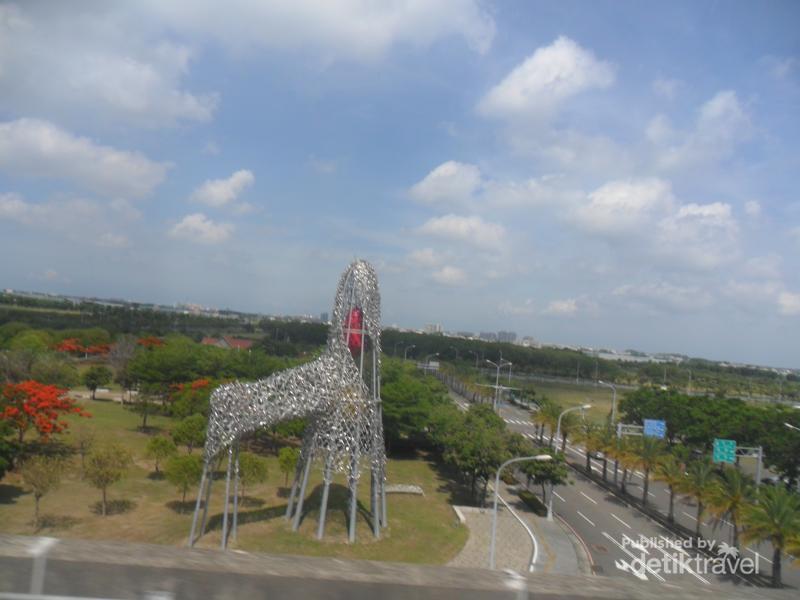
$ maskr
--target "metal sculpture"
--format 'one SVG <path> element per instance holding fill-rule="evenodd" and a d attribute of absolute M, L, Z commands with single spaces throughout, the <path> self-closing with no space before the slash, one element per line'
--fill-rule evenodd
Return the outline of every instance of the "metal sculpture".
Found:
<path fill-rule="evenodd" d="M 370 471 L 370 509 L 373 533 L 376 538 L 387 524 L 385 496 L 385 460 L 380 393 L 380 296 L 375 271 L 367 261 L 356 260 L 343 273 L 338 284 L 326 350 L 313 361 L 252 383 L 235 382 L 220 386 L 211 395 L 209 421 L 204 452 L 204 466 L 192 523 L 189 545 L 194 546 L 201 503 L 205 498 L 199 536 L 205 531 L 212 480 L 212 462 L 226 448 L 228 454 L 223 515 L 222 548 L 226 548 L 229 528 L 230 484 L 233 469 L 234 490 L 231 533 L 235 541 L 238 522 L 238 452 L 241 438 L 259 428 L 270 426 L 287 419 L 305 417 L 308 423 L 285 514 L 295 532 L 300 525 L 309 473 L 315 460 L 322 464 L 323 488 L 317 532 L 318 540 L 324 535 L 329 488 L 333 475 L 339 472 L 347 472 L 350 496 L 348 510 L 348 540 L 353 543 L 358 509 L 357 493 L 361 467 L 366 461 Z"/>

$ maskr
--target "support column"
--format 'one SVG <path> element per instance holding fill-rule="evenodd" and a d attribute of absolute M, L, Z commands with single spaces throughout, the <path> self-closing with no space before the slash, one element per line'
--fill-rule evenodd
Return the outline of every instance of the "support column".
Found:
<path fill-rule="evenodd" d="M 304 464 L 303 455 L 301 454 L 298 458 L 294 476 L 286 511 L 285 518 L 286 520 L 290 520 L 292 516 L 292 512 L 295 498 L 302 473 L 302 469 Z"/>
<path fill-rule="evenodd" d="M 373 527 L 374 537 L 379 540 L 380 536 L 380 530 L 378 506 L 378 487 L 377 482 L 375 479 L 375 473 L 373 468 L 372 473 L 373 484 L 372 487 L 372 503 L 374 507 L 373 514 L 372 513 L 373 521 Z"/>
<path fill-rule="evenodd" d="M 348 531 L 348 541 L 352 544 L 355 540 L 356 526 L 357 504 L 358 476 L 358 468 L 359 468 L 357 455 L 354 455 L 351 461 L 350 484 L 350 499 Z"/>
<path fill-rule="evenodd" d="M 198 538 L 202 536 L 205 533 L 207 521 L 208 510 L 210 502 L 211 491 L 213 480 L 213 476 L 214 472 L 211 466 L 211 460 L 209 460 L 208 465 L 207 488 L 206 486 L 205 499 L 203 509 L 203 514 Z"/>
<path fill-rule="evenodd" d="M 325 524 L 330 482 L 331 473 L 330 472 L 330 457 L 327 458 L 324 475 L 324 484 L 320 510 L 317 535 L 317 539 L 322 539 L 324 535 Z"/>
<path fill-rule="evenodd" d="M 224 550 L 227 546 L 228 520 L 230 485 L 232 462 L 232 445 L 228 449 L 228 463 L 226 475 L 226 481 L 224 502 L 223 515 L 223 525 L 221 547 Z"/>
<path fill-rule="evenodd" d="M 233 540 L 237 542 L 238 516 L 238 499 L 239 477 L 239 445 L 237 441 L 235 450 L 234 471 L 234 493 L 233 516 L 233 523 L 232 532 Z"/>
<path fill-rule="evenodd" d="M 200 485 L 198 491 L 197 499 L 194 511 L 189 541 L 188 543 L 189 547 L 193 547 L 195 540 L 195 533 L 201 501 L 206 483 L 207 474 L 209 465 L 208 462 L 204 462 Z"/>
<path fill-rule="evenodd" d="M 304 472 L 296 509 L 293 520 L 292 530 L 295 531 L 299 528 L 300 520 L 301 519 L 304 501 L 310 468 L 313 459 L 313 455 L 310 451 L 304 468 Z"/>
<path fill-rule="evenodd" d="M 386 499 L 385 480 L 385 476 L 382 476 L 380 483 L 381 507 L 382 516 L 381 514 L 382 527 L 388 527 L 387 512 Z"/>

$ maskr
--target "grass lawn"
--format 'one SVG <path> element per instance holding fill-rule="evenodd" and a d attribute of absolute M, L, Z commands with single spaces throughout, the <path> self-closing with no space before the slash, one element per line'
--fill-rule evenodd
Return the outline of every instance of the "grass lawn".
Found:
<path fill-rule="evenodd" d="M 587 411 L 587 419 L 600 423 L 605 422 L 611 410 L 612 400 L 612 393 L 611 389 L 601 386 L 572 385 L 566 383 L 536 382 L 525 386 L 536 390 L 537 397 L 546 396 L 567 408 L 584 404 L 591 404 L 592 408 Z M 617 409 L 622 398 L 622 392 L 618 390 L 617 395 Z"/>
<path fill-rule="evenodd" d="M 424 490 L 425 496 L 387 494 L 388 527 L 379 541 L 373 538 L 368 522 L 369 494 L 369 474 L 363 474 L 359 494 L 361 508 L 357 525 L 357 544 L 346 543 L 346 518 L 347 494 L 344 476 L 335 479 L 331 487 L 325 539 L 315 540 L 319 501 L 321 494 L 321 468 L 312 471 L 300 532 L 294 533 L 284 518 L 287 490 L 275 457 L 269 454 L 269 476 L 267 482 L 245 490 L 246 495 L 240 507 L 238 539 L 230 547 L 253 551 L 441 564 L 448 562 L 465 544 L 469 532 L 459 523 L 451 507 L 455 486 L 436 464 L 423 456 L 406 460 L 389 460 L 387 470 L 389 483 L 417 484 Z M 180 546 L 186 544 L 190 528 L 195 488 L 188 493 L 186 506 L 181 504 L 179 492 L 165 480 L 154 477 L 152 464 L 145 456 L 145 447 L 151 435 L 166 434 L 172 425 L 172 419 L 151 415 L 147 418 L 151 433 L 139 432 L 140 416 L 124 408 L 118 402 L 82 400 L 81 404 L 94 416 L 90 419 L 73 418 L 74 426 L 91 426 L 99 440 L 113 440 L 130 449 L 135 462 L 125 479 L 109 488 L 112 515 L 101 517 L 98 511 L 100 492 L 80 479 L 80 456 L 72 456 L 59 488 L 40 500 L 44 525 L 38 534 L 60 537 L 124 540 Z M 8 473 L 0 483 L 0 532 L 33 535 L 33 496 L 25 490 L 17 473 Z M 219 547 L 224 486 L 223 464 L 213 487 L 207 533 L 198 543 L 198 547 Z M 70 445 L 72 433 L 59 436 Z"/>

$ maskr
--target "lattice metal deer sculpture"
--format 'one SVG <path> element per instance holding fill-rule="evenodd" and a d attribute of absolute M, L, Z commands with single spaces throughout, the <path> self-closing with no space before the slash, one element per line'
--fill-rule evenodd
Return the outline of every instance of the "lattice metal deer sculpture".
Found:
<path fill-rule="evenodd" d="M 252 383 L 235 382 L 220 386 L 211 395 L 209 421 L 204 452 L 204 467 L 193 517 L 189 545 L 193 545 L 205 530 L 212 483 L 212 462 L 226 449 L 228 454 L 223 515 L 222 548 L 227 546 L 232 469 L 234 482 L 231 532 L 235 541 L 238 519 L 239 440 L 253 431 L 292 418 L 305 417 L 308 424 L 285 515 L 296 532 L 300 524 L 310 469 L 317 460 L 323 467 L 323 488 L 317 532 L 319 540 L 324 534 L 329 488 L 334 473 L 347 472 L 349 485 L 348 540 L 354 542 L 356 518 L 358 512 L 357 491 L 362 466 L 368 465 L 370 472 L 370 502 L 371 526 L 376 539 L 387 524 L 385 494 L 385 455 L 380 394 L 380 296 L 375 271 L 367 261 L 355 260 L 342 275 L 336 293 L 327 347 L 319 357 L 310 362 Z M 202 504 L 202 516 L 199 532 L 197 526 Z"/>

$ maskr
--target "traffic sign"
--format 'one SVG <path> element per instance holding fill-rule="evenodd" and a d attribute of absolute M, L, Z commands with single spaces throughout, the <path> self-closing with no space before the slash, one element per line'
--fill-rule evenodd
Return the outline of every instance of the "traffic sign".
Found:
<path fill-rule="evenodd" d="M 712 456 L 714 462 L 725 462 L 734 464 L 736 459 L 736 441 L 734 440 L 715 438 L 713 444 L 713 452 Z"/>
<path fill-rule="evenodd" d="M 666 436 L 666 424 L 664 420 L 648 419 L 643 419 L 643 435 L 662 439 Z"/>

